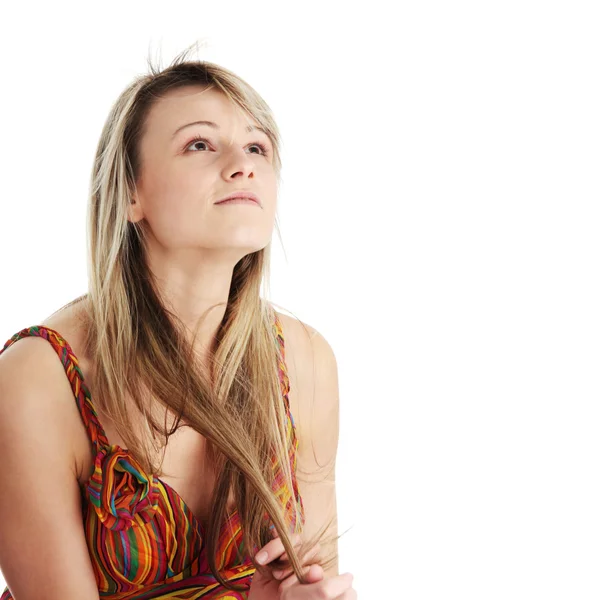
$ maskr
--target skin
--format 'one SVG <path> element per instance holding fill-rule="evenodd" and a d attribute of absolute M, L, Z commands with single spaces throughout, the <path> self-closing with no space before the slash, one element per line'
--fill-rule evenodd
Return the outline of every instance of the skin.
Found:
<path fill-rule="evenodd" d="M 314 549 L 308 552 L 302 559 L 304 566 L 303 571 L 308 583 L 301 585 L 291 568 L 273 572 L 274 577 L 264 576 L 257 570 L 254 575 L 248 596 L 248 600 L 300 600 L 314 598 L 319 598 L 335 600 L 356 600 L 357 596 L 356 590 L 352 588 L 353 576 L 350 572 L 339 575 L 333 575 L 328 578 L 324 577 L 324 572 L 320 565 L 314 562 L 320 548 L 318 543 Z M 256 557 L 260 564 L 267 564 L 277 558 L 287 560 L 287 555 L 279 538 L 275 538 L 266 544 L 259 552 Z M 292 538 L 293 545 L 297 546 L 301 540 L 301 534 L 295 534 Z M 262 559 L 258 560 L 262 553 L 266 553 Z"/>
<path fill-rule="evenodd" d="M 272 142 L 263 131 L 246 132 L 246 125 L 259 126 L 256 121 L 239 110 L 220 92 L 200 86 L 189 86 L 171 91 L 151 108 L 141 142 L 141 172 L 128 217 L 132 223 L 144 219 L 149 232 L 148 261 L 159 282 L 159 288 L 171 310 L 180 317 L 190 332 L 199 326 L 195 347 L 199 356 L 203 356 L 211 346 L 218 326 L 224 315 L 234 267 L 241 258 L 266 246 L 271 239 L 275 219 L 277 195 Z M 237 190 L 253 191 L 260 198 L 261 206 L 246 204 L 215 205 L 216 201 Z M 216 122 L 218 129 L 202 124 L 191 125 L 175 133 L 181 126 L 200 120 Z M 263 153 L 257 142 L 266 145 L 267 155 Z M 206 141 L 192 141 L 196 135 L 202 136 Z"/>

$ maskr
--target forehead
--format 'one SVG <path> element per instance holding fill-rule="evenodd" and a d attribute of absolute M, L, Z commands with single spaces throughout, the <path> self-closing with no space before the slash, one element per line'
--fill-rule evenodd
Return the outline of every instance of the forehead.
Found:
<path fill-rule="evenodd" d="M 242 131 L 247 124 L 259 125 L 256 121 L 220 91 L 196 85 L 174 89 L 168 92 L 154 103 L 148 115 L 148 123 L 151 129 L 173 133 L 176 129 L 183 124 L 197 120 L 208 120 L 216 122 L 223 129 L 230 129 Z"/>

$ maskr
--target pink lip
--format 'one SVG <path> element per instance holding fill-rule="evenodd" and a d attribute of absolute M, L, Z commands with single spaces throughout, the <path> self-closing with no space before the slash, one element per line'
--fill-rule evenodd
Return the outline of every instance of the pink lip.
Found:
<path fill-rule="evenodd" d="M 254 193 L 246 191 L 237 191 L 223 198 L 214 204 L 237 204 L 252 203 L 261 206 L 259 198 Z"/>

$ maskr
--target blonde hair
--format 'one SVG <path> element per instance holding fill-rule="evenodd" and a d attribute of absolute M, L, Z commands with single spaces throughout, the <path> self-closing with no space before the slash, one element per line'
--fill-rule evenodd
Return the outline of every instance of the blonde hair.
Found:
<path fill-rule="evenodd" d="M 108 115 L 99 140 L 92 172 L 88 210 L 88 293 L 73 302 L 85 300 L 86 350 L 93 362 L 95 403 L 110 417 L 128 449 L 149 473 L 163 473 L 151 457 L 179 427 L 181 421 L 207 438 L 207 454 L 214 463 L 217 477 L 205 539 L 210 570 L 221 584 L 231 590 L 245 589 L 225 580 L 218 571 L 216 557 L 219 530 L 227 517 L 227 499 L 232 490 L 243 529 L 243 549 L 260 548 L 273 537 L 265 517 L 272 523 L 285 547 L 289 563 L 299 580 L 306 583 L 300 558 L 321 540 L 331 521 L 309 540 L 294 548 L 290 534 L 301 531 L 304 517 L 301 499 L 294 497 L 285 406 L 279 378 L 280 345 L 273 327 L 275 314 L 271 304 L 259 296 L 262 281 L 268 286 L 271 245 L 243 257 L 234 267 L 226 309 L 208 359 L 208 376 L 197 367 L 192 342 L 187 340 L 183 323 L 165 306 L 146 260 L 146 231 L 143 224 L 128 221 L 128 206 L 134 195 L 141 168 L 140 142 L 151 106 L 170 90 L 191 85 L 216 89 L 263 126 L 273 144 L 273 162 L 279 186 L 281 169 L 279 132 L 268 105 L 250 85 L 230 71 L 211 62 L 186 60 L 189 48 L 176 57 L 168 68 L 161 70 L 149 63 L 149 74 L 137 77 L 119 96 Z M 171 430 L 154 419 L 146 401 L 151 398 L 178 416 Z M 124 398 L 129 397 L 144 417 L 142 437 L 137 436 Z M 292 497 L 284 499 L 273 491 L 277 465 Z M 254 562 L 255 567 L 265 574 L 268 568 L 281 568 L 282 562 L 265 567 Z M 329 560 L 319 560 L 324 569 L 338 559 L 335 550 Z"/>

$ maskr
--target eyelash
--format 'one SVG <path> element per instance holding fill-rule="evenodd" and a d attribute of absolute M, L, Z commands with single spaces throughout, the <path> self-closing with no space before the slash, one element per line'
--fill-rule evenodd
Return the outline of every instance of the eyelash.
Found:
<path fill-rule="evenodd" d="M 201 136 L 197 136 L 187 142 L 183 150 L 187 150 L 188 147 L 193 144 L 200 141 L 204 142 L 208 144 L 211 143 L 207 139 Z M 269 156 L 269 151 L 268 147 L 264 144 L 260 142 L 254 142 L 251 146 L 258 146 L 262 151 L 264 156 Z"/>

